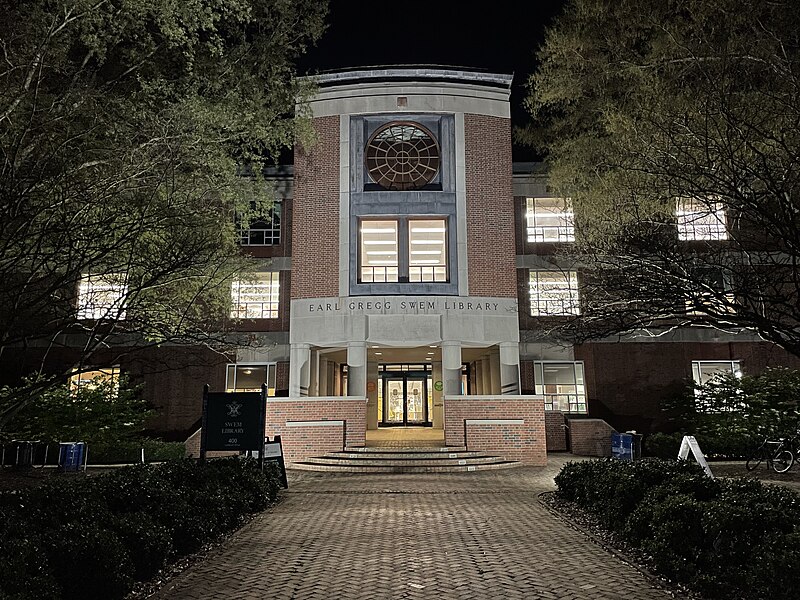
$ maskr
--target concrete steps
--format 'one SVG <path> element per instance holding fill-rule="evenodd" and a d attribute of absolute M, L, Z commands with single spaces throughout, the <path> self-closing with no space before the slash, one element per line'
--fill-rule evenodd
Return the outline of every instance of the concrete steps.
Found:
<path fill-rule="evenodd" d="M 501 456 L 479 451 L 468 451 L 463 447 L 417 447 L 401 448 L 379 447 L 368 447 L 364 448 L 347 448 L 343 451 L 327 453 L 323 456 L 309 458 L 303 461 L 291 463 L 290 468 L 313 471 L 363 473 L 449 473 L 508 468 L 518 466 L 519 462 L 507 460 Z"/>

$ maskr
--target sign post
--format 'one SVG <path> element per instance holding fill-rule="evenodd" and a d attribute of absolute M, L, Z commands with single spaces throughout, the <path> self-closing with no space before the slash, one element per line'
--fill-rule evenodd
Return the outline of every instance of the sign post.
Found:
<path fill-rule="evenodd" d="M 679 450 L 678 459 L 683 460 L 687 459 L 690 450 L 696 460 L 704 470 L 707 476 L 714 478 L 710 468 L 694 436 L 684 436 Z"/>
<path fill-rule="evenodd" d="M 281 435 L 276 435 L 271 442 L 266 437 L 262 454 L 265 459 L 277 461 L 281 475 L 281 482 L 285 490 L 288 489 L 288 483 L 284 458 L 282 450 Z"/>

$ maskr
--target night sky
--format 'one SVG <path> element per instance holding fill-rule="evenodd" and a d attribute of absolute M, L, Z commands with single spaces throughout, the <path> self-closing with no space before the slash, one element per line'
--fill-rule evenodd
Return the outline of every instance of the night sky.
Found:
<path fill-rule="evenodd" d="M 476 68 L 495 72 L 515 74 L 512 92 L 512 119 L 516 125 L 526 117 L 520 105 L 527 77 L 535 67 L 534 52 L 542 40 L 544 29 L 561 10 L 565 0 L 500 0 L 480 3 L 476 2 L 404 0 L 400 1 L 330 0 L 329 26 L 319 44 L 301 60 L 301 72 L 312 73 L 335 69 L 381 65 L 426 64 Z M 529 151 L 515 147 L 515 160 L 527 160 L 532 157 Z"/>

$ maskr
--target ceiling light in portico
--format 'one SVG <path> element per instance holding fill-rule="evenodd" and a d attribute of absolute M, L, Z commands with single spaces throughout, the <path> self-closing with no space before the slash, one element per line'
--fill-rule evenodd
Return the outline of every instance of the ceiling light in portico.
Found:
<path fill-rule="evenodd" d="M 430 361 L 433 359 L 429 357 L 426 357 L 425 360 Z"/>
<path fill-rule="evenodd" d="M 430 355 L 434 355 L 434 352 L 429 352 L 426 354 Z"/>

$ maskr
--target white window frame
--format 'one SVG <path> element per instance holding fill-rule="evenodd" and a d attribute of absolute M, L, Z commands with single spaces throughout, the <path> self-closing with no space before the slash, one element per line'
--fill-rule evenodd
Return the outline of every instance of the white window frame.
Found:
<path fill-rule="evenodd" d="M 441 215 L 375 216 L 370 215 L 359 219 L 358 226 L 358 284 L 443 284 L 450 283 L 450 229 L 448 216 Z M 375 230 L 371 230 L 370 225 L 394 223 L 394 239 L 365 239 L 365 232 L 371 235 L 387 236 Z M 425 240 L 424 236 L 412 237 L 415 230 L 422 233 L 435 233 L 442 234 L 438 240 L 434 235 Z M 382 230 L 388 232 L 393 230 L 383 227 Z M 374 259 L 369 258 L 371 254 L 376 255 Z"/>
<path fill-rule="evenodd" d="M 692 361 L 692 376 L 696 385 L 703 385 L 702 378 L 701 369 L 703 365 L 716 364 L 727 364 L 730 368 L 729 372 L 733 374 L 737 377 L 741 377 L 742 375 L 741 360 L 733 360 L 721 359 L 717 360 L 711 359 L 703 360 Z M 713 377 L 706 382 L 713 380 Z"/>
<path fill-rule="evenodd" d="M 574 213 L 571 198 L 526 197 L 526 238 L 528 243 L 563 243 L 575 241 Z M 561 213 L 537 212 L 537 204 L 545 202 L 563 202 L 563 209 Z M 555 217 L 559 220 L 557 225 L 547 225 L 542 222 L 547 216 L 551 218 Z"/>
<path fill-rule="evenodd" d="M 536 395 L 544 396 L 544 410 L 558 410 L 571 413 L 584 414 L 588 413 L 588 401 L 586 389 L 585 361 L 568 361 L 547 360 L 543 361 L 534 361 L 534 385 Z M 546 393 L 544 373 L 547 365 L 572 365 L 575 393 Z M 578 368 L 580 372 L 581 378 L 578 377 Z"/>
<path fill-rule="evenodd" d="M 230 363 L 226 364 L 226 379 L 225 386 L 226 392 L 245 391 L 245 389 L 236 390 L 236 378 L 237 368 L 242 367 L 266 367 L 266 376 L 267 394 L 270 398 L 276 396 L 277 378 L 277 362 L 246 361 L 242 362 Z M 233 382 L 230 376 L 231 368 L 233 373 Z M 247 388 L 247 390 L 253 391 L 253 388 Z"/>
<path fill-rule="evenodd" d="M 248 224 L 241 223 L 240 232 L 240 246 L 247 246 L 266 247 L 279 245 L 281 242 L 281 204 L 277 201 L 268 209 L 268 215 L 261 219 L 256 218 L 250 220 Z M 252 232 L 259 232 L 263 235 L 264 242 L 252 242 L 253 237 Z M 263 223 L 269 227 L 253 227 L 252 224 Z"/>
<path fill-rule="evenodd" d="M 529 275 L 529 286 L 530 314 L 535 317 L 548 316 L 571 316 L 580 314 L 580 304 L 577 275 L 577 271 L 558 271 L 530 270 Z M 555 285 L 553 279 L 563 279 L 563 285 Z"/>
<path fill-rule="evenodd" d="M 724 205 L 720 202 L 710 201 L 702 201 L 690 198 L 677 198 L 676 203 L 676 218 L 678 234 L 678 239 L 682 241 L 720 241 L 729 239 Z"/>
<path fill-rule="evenodd" d="M 280 271 L 268 271 L 249 274 L 247 279 L 234 280 L 231 285 L 231 318 L 242 319 L 277 319 L 280 315 Z"/>
<path fill-rule="evenodd" d="M 77 310 L 77 318 L 81 320 L 124 320 L 126 316 L 126 309 L 125 304 L 128 294 L 128 287 L 126 275 L 119 273 L 111 273 L 107 274 L 84 274 L 78 285 Z"/>
<path fill-rule="evenodd" d="M 387 218 L 371 218 L 361 219 L 358 224 L 358 240 L 359 248 L 358 279 L 360 283 L 395 283 L 399 282 L 401 245 L 400 238 L 400 223 L 398 219 L 386 217 Z M 394 240 L 372 239 L 364 239 L 364 234 L 377 235 L 386 235 L 393 230 Z M 381 233 L 374 228 L 379 224 L 387 224 L 391 222 L 394 226 L 394 230 L 384 227 L 379 229 Z M 369 259 L 370 255 L 374 255 L 382 257 Z"/>

